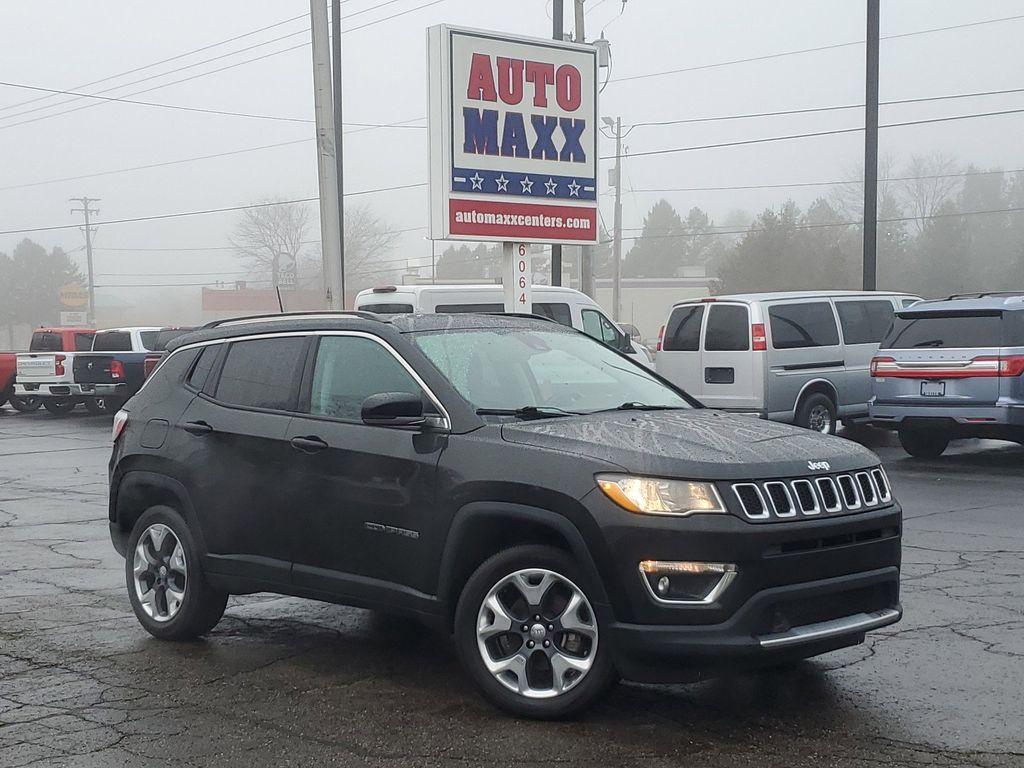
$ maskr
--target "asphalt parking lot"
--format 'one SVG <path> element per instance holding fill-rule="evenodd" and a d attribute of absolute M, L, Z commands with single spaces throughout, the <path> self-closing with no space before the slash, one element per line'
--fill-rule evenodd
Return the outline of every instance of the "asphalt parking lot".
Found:
<path fill-rule="evenodd" d="M 869 636 L 867 643 L 789 668 L 683 686 L 620 685 L 606 701 L 575 722 L 541 723 L 511 720 L 490 708 L 471 690 L 446 639 L 413 622 L 355 609 L 263 595 L 232 599 L 222 623 L 200 643 L 172 644 L 152 640 L 137 624 L 125 595 L 123 562 L 110 546 L 106 523 L 106 476 L 110 419 L 77 413 L 69 418 L 0 409 L 0 767 L 51 765 L 97 766 L 462 765 L 671 766 L 859 766 L 863 765 L 1024 766 L 1024 448 L 996 443 L 965 442 L 938 461 L 912 461 L 877 435 L 867 440 L 883 457 L 905 512 L 903 597 L 905 621 Z"/>

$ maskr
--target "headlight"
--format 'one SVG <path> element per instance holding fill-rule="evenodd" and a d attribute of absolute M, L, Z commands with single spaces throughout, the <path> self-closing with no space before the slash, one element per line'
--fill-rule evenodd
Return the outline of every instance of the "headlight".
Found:
<path fill-rule="evenodd" d="M 616 504 L 629 511 L 636 513 L 673 515 L 683 516 L 701 513 L 725 513 L 726 509 L 714 485 L 706 482 L 651 478 L 622 475 L 604 474 L 596 477 L 599 488 Z"/>

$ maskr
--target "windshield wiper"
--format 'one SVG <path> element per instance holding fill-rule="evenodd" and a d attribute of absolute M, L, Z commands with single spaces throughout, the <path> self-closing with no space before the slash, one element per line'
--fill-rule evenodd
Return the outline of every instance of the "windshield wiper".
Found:
<path fill-rule="evenodd" d="M 614 408 L 604 409 L 596 412 L 621 411 L 634 410 L 648 411 L 671 410 L 677 410 L 684 408 L 681 406 L 676 406 L 653 404 L 649 404 L 633 401 L 628 401 Z"/>
<path fill-rule="evenodd" d="M 535 419 L 583 415 L 579 412 L 570 411 L 552 406 L 539 406 L 531 405 L 513 409 L 493 408 L 476 408 L 477 415 L 512 416 L 521 419 Z"/>

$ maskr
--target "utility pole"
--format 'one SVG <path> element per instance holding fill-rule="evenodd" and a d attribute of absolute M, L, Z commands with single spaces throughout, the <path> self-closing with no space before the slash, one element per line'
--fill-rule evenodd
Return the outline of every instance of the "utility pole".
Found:
<path fill-rule="evenodd" d="M 346 300 L 345 293 L 344 191 L 343 178 L 343 125 L 342 34 L 341 0 L 332 0 L 331 6 L 332 18 L 332 34 L 331 38 L 332 56 L 332 69 L 335 157 L 337 184 L 340 254 L 338 273 L 340 308 L 344 309 Z"/>
<path fill-rule="evenodd" d="M 612 303 L 613 319 L 617 321 L 621 318 L 621 260 L 622 238 L 622 211 L 621 198 L 622 154 L 621 149 L 622 135 L 621 116 L 615 119 L 616 161 L 614 176 L 615 184 L 613 262 L 614 267 L 613 278 L 613 296 Z"/>
<path fill-rule="evenodd" d="M 79 198 L 70 198 L 68 202 L 76 202 L 82 207 L 71 209 L 71 213 L 82 213 L 84 217 L 84 228 L 86 249 L 87 269 L 88 306 L 87 319 L 89 324 L 93 324 L 95 320 L 94 277 L 91 236 L 90 215 L 99 213 L 99 210 L 90 208 L 90 204 L 100 202 L 100 199 L 83 197 Z"/>
<path fill-rule="evenodd" d="M 863 290 L 876 290 L 877 244 L 878 121 L 879 46 L 880 0 L 867 0 L 866 70 L 864 192 L 863 229 Z"/>
<path fill-rule="evenodd" d="M 327 308 L 332 309 L 343 309 L 345 297 L 340 279 L 341 263 L 341 230 L 336 157 L 334 106 L 332 83 L 331 52 L 328 24 L 327 0 L 310 0 L 311 16 L 313 80 L 317 143 L 323 273 Z"/>
<path fill-rule="evenodd" d="M 564 7 L 563 0 L 553 0 L 552 27 L 552 35 L 554 40 L 561 42 L 564 38 L 563 22 L 564 20 Z M 551 249 L 551 277 L 550 282 L 552 286 L 560 286 L 562 275 L 562 244 L 552 244 Z"/>

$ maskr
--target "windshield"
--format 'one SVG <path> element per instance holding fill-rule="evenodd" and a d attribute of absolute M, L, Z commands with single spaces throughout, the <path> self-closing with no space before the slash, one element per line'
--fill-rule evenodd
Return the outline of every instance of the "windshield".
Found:
<path fill-rule="evenodd" d="M 604 345 L 582 334 L 555 331 L 510 329 L 468 329 L 414 334 L 415 343 L 464 398 L 479 409 L 492 410 L 547 409 L 573 413 L 593 412 L 631 406 L 690 408 L 692 403 L 655 378 L 642 367 L 624 358 Z"/>

